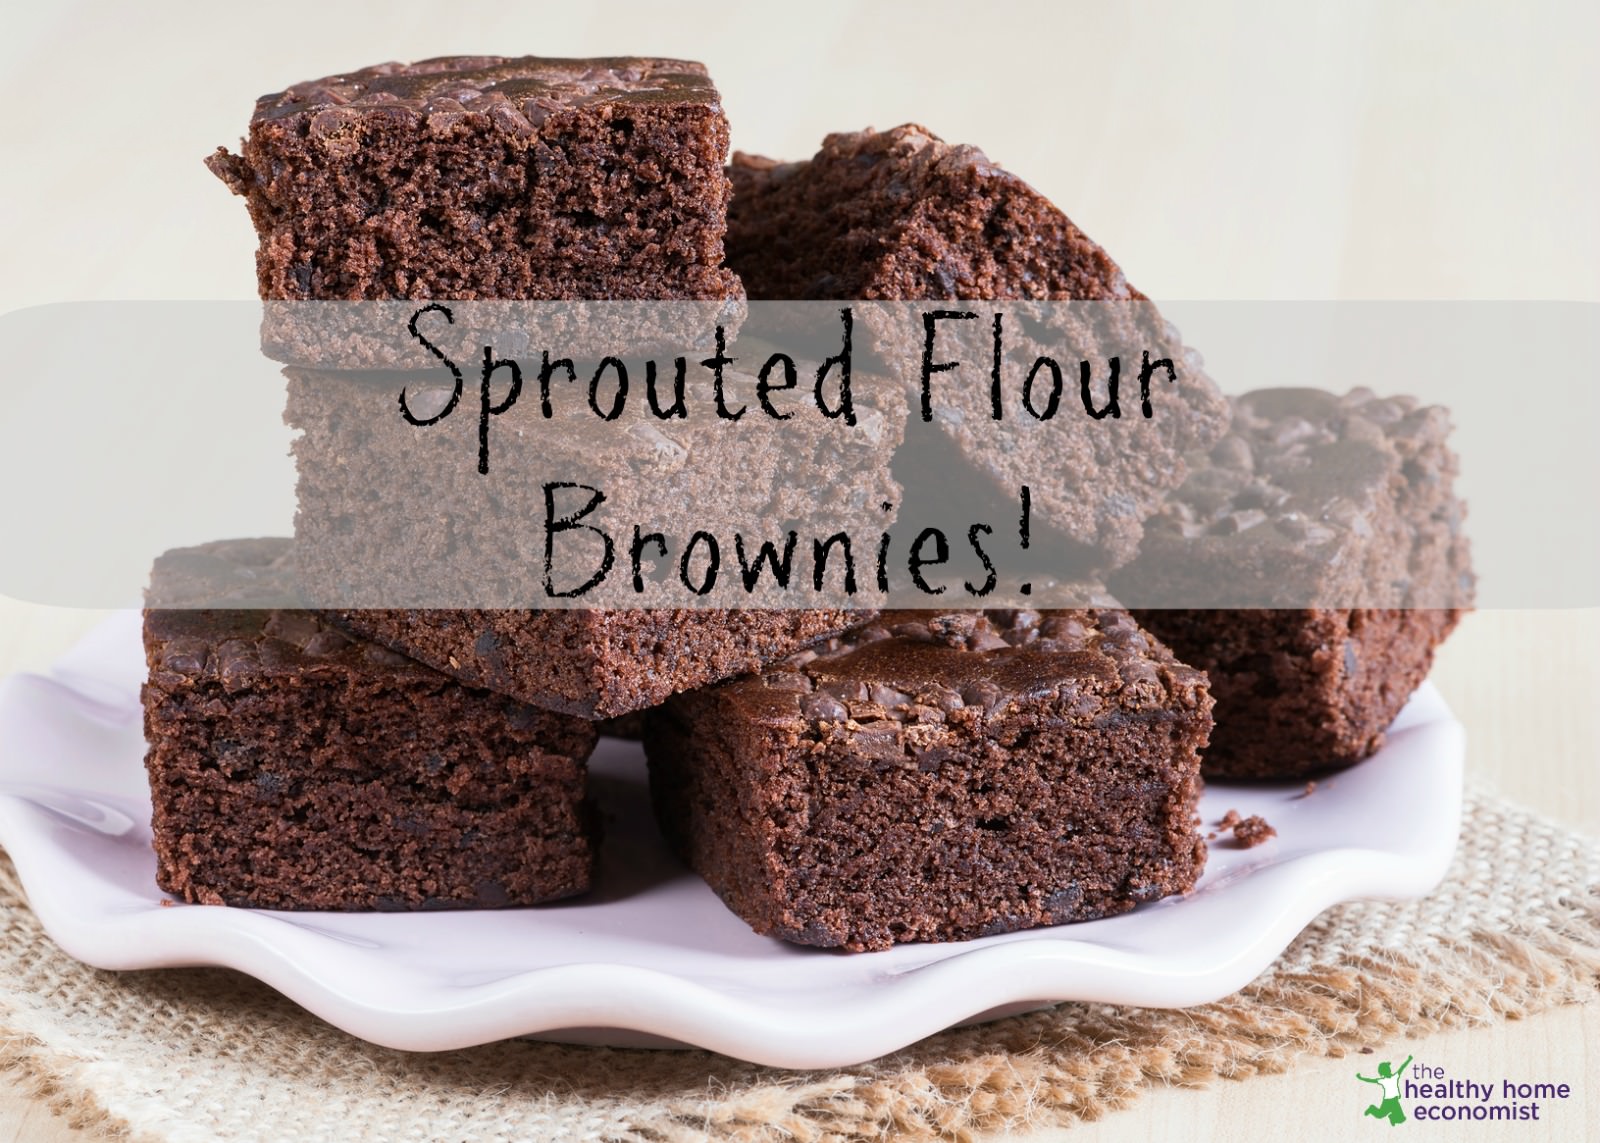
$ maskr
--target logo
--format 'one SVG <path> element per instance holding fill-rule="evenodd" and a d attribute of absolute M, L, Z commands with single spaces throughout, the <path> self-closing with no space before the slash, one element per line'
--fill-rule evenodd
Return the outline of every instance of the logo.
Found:
<path fill-rule="evenodd" d="M 1471 1077 L 1448 1075 L 1444 1066 L 1419 1063 L 1413 1068 L 1413 1058 L 1410 1054 L 1396 1067 L 1386 1060 L 1377 1064 L 1375 1077 L 1357 1073 L 1356 1079 L 1379 1087 L 1381 1098 L 1366 1107 L 1363 1115 L 1396 1126 L 1413 1118 L 1419 1121 L 1447 1121 L 1460 1122 L 1545 1120 L 1571 1097 L 1574 1086 L 1569 1082 L 1522 1081 L 1501 1076 Z M 1402 1105 L 1402 1098 L 1412 1103 L 1410 1117 Z"/>
<path fill-rule="evenodd" d="M 1380 1086 L 1382 1101 L 1368 1106 L 1364 1112 L 1365 1116 L 1388 1120 L 1391 1126 L 1398 1125 L 1405 1122 L 1407 1118 L 1400 1102 L 1400 1077 L 1412 1062 L 1413 1056 L 1407 1056 L 1406 1060 L 1395 1070 L 1387 1060 L 1378 1064 L 1376 1077 L 1370 1077 L 1357 1073 L 1358 1080 Z"/>

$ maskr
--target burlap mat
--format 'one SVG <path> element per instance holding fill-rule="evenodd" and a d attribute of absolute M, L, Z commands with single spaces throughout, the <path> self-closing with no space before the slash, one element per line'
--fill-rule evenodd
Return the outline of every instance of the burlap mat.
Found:
<path fill-rule="evenodd" d="M 1573 1002 L 1594 1002 L 1600 985 L 1600 845 L 1475 791 L 1470 794 L 1460 850 L 1446 884 L 1422 903 L 1345 905 L 1320 917 L 1251 987 L 1220 1003 L 1178 1012 L 1073 1004 L 984 1026 L 940 1034 L 873 1064 L 832 1072 L 790 1072 L 747 1065 L 707 1053 L 577 1048 L 517 1041 L 444 1054 L 413 1055 L 372 1047 L 332 1029 L 247 977 L 221 969 L 113 974 L 89 969 L 60 954 L 23 904 L 10 862 L 0 861 L 0 1065 L 73 1119 L 148 1140 L 387 1140 L 836 1140 L 949 1137 L 1097 1117 L 1135 1098 L 1141 1086 L 1281 1071 L 1303 1054 L 1333 1055 L 1454 1025 L 1479 1024 Z"/>

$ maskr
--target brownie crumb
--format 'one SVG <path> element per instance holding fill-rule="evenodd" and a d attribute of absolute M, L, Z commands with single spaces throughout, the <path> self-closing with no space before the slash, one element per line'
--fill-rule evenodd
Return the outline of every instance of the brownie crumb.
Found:
<path fill-rule="evenodd" d="M 1306 783 L 1304 790 L 1301 796 L 1302 798 L 1311 796 L 1317 788 L 1318 783 L 1313 780 Z"/>
<path fill-rule="evenodd" d="M 1277 831 L 1259 815 L 1252 815 L 1237 822 L 1232 827 L 1235 843 L 1242 848 L 1253 848 L 1266 842 L 1277 835 Z"/>
<path fill-rule="evenodd" d="M 1221 830 L 1227 830 L 1231 829 L 1238 824 L 1242 819 L 1236 809 L 1230 809 L 1217 824 Z"/>

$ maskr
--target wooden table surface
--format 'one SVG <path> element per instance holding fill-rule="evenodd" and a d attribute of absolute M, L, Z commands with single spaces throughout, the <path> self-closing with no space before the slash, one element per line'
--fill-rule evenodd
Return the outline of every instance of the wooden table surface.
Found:
<path fill-rule="evenodd" d="M 793 158 L 810 152 L 824 132 L 919 121 L 952 140 L 976 143 L 1059 202 L 1156 298 L 1483 298 L 1600 300 L 1600 73 L 1592 64 L 1600 5 L 1556 1 L 1466 8 L 1449 0 L 1305 6 L 1255 0 L 893 5 L 817 0 L 802 6 L 484 3 L 467 6 L 281 0 L 265 10 L 183 0 L 134 5 L 90 1 L 6 6 L 0 37 L 0 312 L 71 298 L 252 298 L 254 238 L 241 207 L 199 164 L 216 145 L 238 139 L 256 94 L 371 62 L 467 52 L 591 55 L 638 52 L 707 60 L 726 100 L 738 148 Z M 1470 731 L 1469 772 L 1570 826 L 1600 833 L 1600 611 L 1476 613 L 1443 651 L 1434 678 Z M 1283 1076 L 1151 1092 L 1130 1109 L 1047 1139 L 1359 1138 L 1379 1128 L 1353 1115 L 1349 1061 L 1307 1061 Z M 1600 1076 L 1600 1004 L 1402 1045 L 1421 1058 L 1506 1076 Z M 0 673 L 44 667 L 98 616 L 0 599 Z M 1600 1138 L 1600 1098 L 1589 1081 L 1555 1122 L 1457 1133 L 1459 1139 Z M 0 1075 L 0 1142 L 83 1139 Z"/>

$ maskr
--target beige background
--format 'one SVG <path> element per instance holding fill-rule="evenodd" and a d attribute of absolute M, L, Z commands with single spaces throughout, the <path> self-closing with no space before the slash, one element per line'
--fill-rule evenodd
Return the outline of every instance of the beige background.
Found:
<path fill-rule="evenodd" d="M 976 143 L 1056 200 L 1155 298 L 1504 298 L 1600 301 L 1600 77 L 1600 7 L 1590 3 L 1239 4 L 762 4 L 282 3 L 248 8 L 196 3 L 8 5 L 0 21 L 0 312 L 50 301 L 95 298 L 251 298 L 253 237 L 243 209 L 199 163 L 217 144 L 235 145 L 255 96 L 294 81 L 379 61 L 461 52 L 678 55 L 707 61 L 725 97 L 737 147 L 790 158 L 808 154 L 827 131 L 919 121 L 950 140 Z M 1472 771 L 1564 821 L 1600 833 L 1599 613 L 1480 613 L 1447 646 L 1435 677 L 1470 729 Z M 1364 1097 L 1347 1061 L 1317 1061 L 1281 1077 L 1154 1093 L 1132 1109 L 1065 1134 L 1076 1140 L 1365 1137 L 1378 1128 L 1351 1111 Z M 1600 1004 L 1522 1022 L 1395 1046 L 1461 1071 L 1575 1079 L 1600 1074 Z M 0 672 L 43 666 L 95 617 L 0 600 Z M 1600 1095 L 1590 1090 L 1549 1124 L 1471 1129 L 1472 1139 L 1600 1138 Z M 0 1079 L 0 1141 L 78 1137 Z"/>

